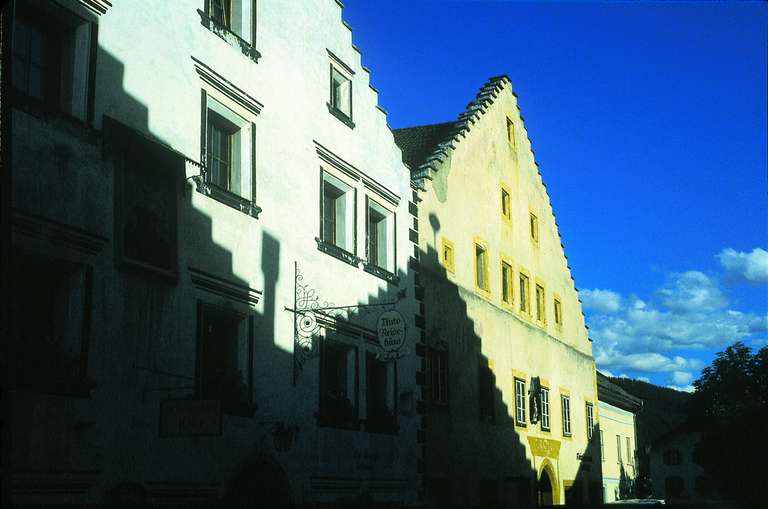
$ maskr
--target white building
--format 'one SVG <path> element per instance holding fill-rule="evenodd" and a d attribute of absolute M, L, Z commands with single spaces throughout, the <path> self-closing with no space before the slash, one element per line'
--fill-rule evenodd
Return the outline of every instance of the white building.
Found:
<path fill-rule="evenodd" d="M 637 429 L 636 414 L 642 407 L 643 401 L 627 392 L 619 386 L 611 382 L 609 378 L 597 371 L 598 400 L 600 416 L 599 430 L 603 496 L 605 503 L 623 499 L 634 498 L 638 464 L 636 456 L 637 446 Z"/>
<path fill-rule="evenodd" d="M 12 14 L 13 45 L 4 33 L 3 95 L 12 99 L 11 137 L 13 240 L 10 358 L 16 359 L 9 374 L 12 501 L 19 503 L 91 503 L 131 497 L 159 503 L 209 500 L 220 496 L 319 506 L 355 499 L 409 505 L 416 503 L 416 404 L 413 283 L 406 266 L 414 248 L 409 230 L 414 212 L 409 174 L 341 13 L 341 2 L 330 0 L 185 0 L 181 1 L 25 0 L 5 5 Z M 398 351 L 400 325 L 384 351 L 377 333 L 377 320 L 383 311 L 399 311 L 405 320 L 405 342 Z"/>

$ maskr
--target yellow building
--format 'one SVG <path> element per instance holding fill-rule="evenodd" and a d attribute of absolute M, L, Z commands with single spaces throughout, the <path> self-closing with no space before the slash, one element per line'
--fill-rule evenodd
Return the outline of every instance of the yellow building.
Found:
<path fill-rule="evenodd" d="M 423 501 L 430 507 L 485 507 L 595 501 L 600 499 L 599 441 L 592 439 L 598 413 L 595 364 L 578 296 L 566 259 L 552 208 L 508 76 L 492 77 L 456 121 L 395 130 L 395 137 L 411 170 L 415 192 L 411 210 L 415 220 L 411 237 L 418 237 L 419 249 L 411 263 L 417 269 L 417 299 L 421 300 L 423 317 L 421 339 L 416 352 L 423 360 L 417 383 L 422 383 L 420 444 Z"/>
<path fill-rule="evenodd" d="M 636 458 L 637 440 L 636 414 L 642 407 L 642 400 L 630 394 L 598 372 L 597 377 L 600 420 L 599 431 L 602 464 L 603 494 L 605 502 L 631 498 L 635 497 L 635 482 L 637 478 L 637 462 Z"/>

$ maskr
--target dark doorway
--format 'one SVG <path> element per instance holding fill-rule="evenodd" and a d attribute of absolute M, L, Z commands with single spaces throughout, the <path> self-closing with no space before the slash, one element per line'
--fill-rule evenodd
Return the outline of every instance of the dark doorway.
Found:
<path fill-rule="evenodd" d="M 538 484 L 538 506 L 545 506 L 552 505 L 553 503 L 552 483 L 546 469 L 543 469 Z"/>

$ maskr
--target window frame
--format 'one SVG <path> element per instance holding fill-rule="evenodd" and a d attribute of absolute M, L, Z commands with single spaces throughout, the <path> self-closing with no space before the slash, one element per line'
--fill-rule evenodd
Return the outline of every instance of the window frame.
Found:
<path fill-rule="evenodd" d="M 365 431 L 373 433 L 396 434 L 399 429 L 398 422 L 398 365 L 396 360 L 381 360 L 376 358 L 377 352 L 370 349 L 364 349 L 365 361 L 366 416 L 364 421 Z M 383 364 L 385 370 L 392 369 L 392 391 L 390 395 L 392 400 L 392 407 L 387 409 L 391 411 L 390 415 L 382 416 L 371 416 L 371 404 L 371 388 L 370 377 L 372 370 L 373 363 Z M 384 387 L 384 398 L 387 399 L 387 387 Z M 387 382 L 385 378 L 384 385 L 386 386 Z"/>
<path fill-rule="evenodd" d="M 328 167 L 321 165 L 320 169 L 319 217 L 319 235 L 316 239 L 319 250 L 351 265 L 357 267 L 361 260 L 357 255 L 358 238 L 357 234 L 358 230 L 358 189 L 354 182 L 350 182 L 336 171 L 329 171 Z M 345 209 L 345 238 L 349 237 L 351 244 L 351 249 L 346 249 L 346 239 L 344 248 L 335 240 L 331 242 L 325 239 L 326 189 L 326 183 L 343 193 L 335 198 L 337 201 L 351 192 L 351 212 Z M 346 190 L 340 189 L 338 184 L 334 180 L 347 188 Z M 346 202 L 349 198 L 343 198 Z M 326 179 L 326 175 L 331 178 Z"/>
<path fill-rule="evenodd" d="M 562 433 L 564 437 L 571 437 L 572 435 L 571 419 L 570 410 L 570 394 L 561 394 L 561 407 L 562 429 Z"/>
<path fill-rule="evenodd" d="M 604 436 L 603 430 L 599 430 L 600 449 L 601 457 L 601 461 L 604 462 L 606 461 L 605 455 L 605 451 Z"/>
<path fill-rule="evenodd" d="M 501 291 L 500 293 L 501 305 L 513 311 L 515 302 L 514 296 L 515 278 L 515 272 L 512 262 L 506 257 L 502 256 L 500 262 L 500 283 Z M 507 298 L 505 301 L 505 292 L 507 294 Z M 505 285 L 505 273 L 507 276 Z"/>
<path fill-rule="evenodd" d="M 258 193 L 257 176 L 257 118 L 263 107 L 261 103 L 204 63 L 193 56 L 192 59 L 195 69 L 201 80 L 200 133 L 200 174 L 191 177 L 195 184 L 198 192 L 216 200 L 225 205 L 257 219 L 262 210 L 256 203 Z M 207 167 L 208 163 L 208 112 L 212 104 L 214 106 L 213 111 L 233 122 L 229 116 L 239 120 L 240 131 L 247 127 L 250 131 L 250 137 L 241 136 L 241 145 L 247 141 L 251 151 L 241 150 L 241 156 L 246 155 L 250 162 L 250 199 L 235 192 L 228 191 L 211 182 L 210 172 Z M 241 161 L 240 173 L 241 178 L 246 172 Z M 224 115 L 215 108 L 226 110 Z"/>
<path fill-rule="evenodd" d="M 445 237 L 441 237 L 441 245 L 440 264 L 445 268 L 446 272 L 452 275 L 455 275 L 455 248 L 453 242 L 449 240 Z M 450 252 L 450 260 L 448 261 L 445 260 L 445 256 L 446 252 Z"/>
<path fill-rule="evenodd" d="M 430 402 L 434 405 L 446 409 L 450 406 L 449 367 L 449 353 L 447 349 L 444 345 L 438 346 L 432 345 L 427 352 L 427 358 L 430 394 Z M 435 367 L 437 359 L 442 359 L 441 365 L 445 366 L 441 369 Z M 435 387 L 439 385 L 443 389 L 436 392 Z M 439 384 L 435 384 L 436 380 Z"/>
<path fill-rule="evenodd" d="M 622 450 L 621 441 L 621 436 L 617 434 L 616 436 L 617 450 L 617 462 L 619 465 L 623 465 L 623 462 L 621 448 Z"/>
<path fill-rule="evenodd" d="M 526 380 L 518 376 L 513 376 L 515 404 L 515 417 L 514 421 L 516 426 L 521 427 L 527 427 L 526 402 L 527 395 L 526 392 Z"/>
<path fill-rule="evenodd" d="M 516 149 L 516 133 L 515 124 L 511 117 L 507 116 L 506 119 L 507 141 L 510 146 L 513 150 Z"/>
<path fill-rule="evenodd" d="M 397 269 L 397 215 L 396 211 L 382 204 L 382 203 L 366 193 L 365 200 L 365 221 L 366 243 L 366 257 L 364 265 L 365 270 L 376 275 L 384 276 L 385 279 L 392 280 L 395 276 L 395 272 Z M 370 228 L 371 224 L 370 215 L 372 209 L 381 215 L 381 211 L 376 211 L 377 207 L 386 212 L 379 223 L 384 222 L 391 222 L 391 239 L 387 235 L 385 250 L 387 254 L 387 267 L 377 262 L 371 262 L 371 241 Z M 389 261 L 390 253 L 392 259 Z M 389 226 L 385 223 L 385 227 Z"/>
<path fill-rule="evenodd" d="M 320 352 L 319 357 L 318 410 L 317 414 L 318 420 L 318 426 L 344 429 L 359 430 L 363 422 L 360 416 L 361 411 L 360 398 L 361 387 L 360 380 L 361 375 L 360 364 L 360 354 L 361 347 L 354 338 L 345 335 L 337 331 L 326 331 L 319 339 Z M 354 373 L 353 378 L 353 399 L 346 398 L 352 405 L 349 416 L 344 416 L 332 411 L 327 407 L 328 403 L 326 371 L 328 362 L 327 356 L 331 344 L 337 347 L 336 343 L 344 346 L 347 350 L 352 352 Z M 330 332 L 333 337 L 328 337 Z"/>
<path fill-rule="evenodd" d="M 508 185 L 502 183 L 500 187 L 501 191 L 500 195 L 501 215 L 503 222 L 511 225 L 512 217 L 512 212 L 511 191 Z"/>
<path fill-rule="evenodd" d="M 530 287 L 531 275 L 524 269 L 519 267 L 517 282 L 518 280 L 519 307 L 519 311 L 521 314 L 530 318 L 531 314 L 531 302 Z"/>
<path fill-rule="evenodd" d="M 229 3 L 230 19 L 228 23 L 223 23 L 215 18 L 213 14 L 213 2 L 216 0 L 205 0 L 204 8 L 197 11 L 201 19 L 201 25 L 234 48 L 240 50 L 243 54 L 257 64 L 261 56 L 260 52 L 256 49 L 257 21 L 257 0 L 240 0 L 241 3 L 250 2 L 250 19 L 246 19 L 245 13 L 241 15 L 240 23 L 243 25 L 248 24 L 250 32 L 250 40 L 244 37 L 243 32 L 237 33 L 232 26 L 232 18 L 235 7 L 232 0 L 223 0 L 221 1 Z M 240 9 L 244 11 L 248 9 L 241 6 Z"/>
<path fill-rule="evenodd" d="M 541 427 L 542 431 L 550 432 L 551 428 L 551 420 L 550 403 L 549 399 L 550 391 L 549 387 L 542 385 L 541 388 L 541 417 Z"/>
<path fill-rule="evenodd" d="M 587 440 L 590 441 L 593 439 L 594 433 L 594 406 L 592 402 L 586 400 L 585 405 L 585 416 L 586 422 Z"/>
<path fill-rule="evenodd" d="M 35 368 L 39 365 L 41 353 L 37 350 L 29 352 L 36 362 L 32 367 L 22 364 L 18 366 L 19 356 L 14 353 L 12 357 L 16 360 L 7 372 L 9 388 L 43 394 L 80 398 L 90 398 L 90 392 L 97 384 L 88 376 L 90 346 L 91 348 L 94 278 L 92 264 L 66 256 L 52 255 L 31 249 L 14 246 L 6 263 L 14 266 L 17 262 L 41 266 L 43 271 L 54 272 L 53 267 L 61 269 L 55 274 L 66 281 L 66 291 L 71 295 L 73 291 L 73 281 L 79 285 L 80 301 L 78 323 L 74 323 L 72 329 L 77 346 L 73 355 L 66 359 L 61 357 L 54 363 L 46 368 L 48 374 L 53 370 L 65 368 L 64 360 L 71 361 L 77 369 L 77 375 L 64 371 L 61 378 L 55 381 L 43 381 Z M 19 298 L 19 291 L 13 287 L 20 285 L 28 286 L 29 281 L 20 279 L 18 268 L 14 268 L 9 283 L 9 290 L 13 291 L 14 297 L 10 304 L 9 311 L 15 316 L 7 324 L 8 332 L 12 338 L 16 339 L 20 328 L 14 318 L 19 318 L 14 312 L 14 306 L 20 305 Z M 29 346 L 29 342 L 14 341 L 10 340 L 10 347 Z M 55 328 L 60 332 L 63 326 L 60 322 Z M 23 378 L 29 374 L 34 375 L 29 379 Z M 49 352 L 56 356 L 62 353 Z M 24 326 L 25 333 L 30 331 Z M 52 281 L 46 277 L 45 282 Z"/>
<path fill-rule="evenodd" d="M 60 116 L 79 124 L 92 127 L 94 120 L 96 60 L 99 45 L 98 40 L 98 18 L 89 14 L 75 4 L 65 6 L 55 2 L 28 1 L 17 2 L 13 24 L 21 22 L 43 34 L 50 71 L 43 80 L 44 89 L 40 98 L 35 97 L 15 86 L 12 80 L 8 83 L 12 99 L 12 107 L 16 107 L 29 111 L 39 111 Z M 82 99 L 84 104 L 80 113 L 74 110 L 71 104 L 66 107 L 63 103 L 63 81 L 68 80 L 74 94 L 76 87 L 75 63 L 71 63 L 68 69 L 64 64 L 64 51 L 71 51 L 70 60 L 74 61 L 76 56 L 74 48 L 65 48 L 65 38 L 69 36 L 76 37 L 75 31 L 85 25 L 88 35 L 88 48 L 83 50 L 82 61 L 86 63 L 85 75 L 81 76 L 82 88 L 77 88 L 83 95 Z M 16 31 L 14 27 L 10 48 L 11 67 L 16 69 Z M 48 59 L 53 56 L 53 63 Z M 19 75 L 17 70 L 12 75 Z M 71 74 L 68 78 L 64 73 Z"/>
<path fill-rule="evenodd" d="M 563 311 L 562 300 L 558 294 L 553 294 L 553 302 L 554 316 L 555 328 L 561 331 L 564 323 L 563 316 Z"/>
<path fill-rule="evenodd" d="M 539 324 L 543 326 L 547 324 L 546 301 L 546 289 L 544 283 L 540 279 L 536 278 L 535 283 L 536 315 L 535 319 Z"/>
<path fill-rule="evenodd" d="M 194 393 L 196 398 L 203 396 L 205 392 L 201 388 L 201 378 L 203 374 L 203 355 L 205 351 L 203 329 L 206 322 L 206 313 L 212 313 L 236 319 L 245 330 L 237 333 L 244 335 L 235 339 L 238 356 L 245 353 L 244 363 L 247 369 L 247 373 L 240 372 L 241 381 L 244 385 L 245 398 L 228 403 L 218 398 L 203 398 L 207 399 L 218 399 L 221 403 L 221 410 L 223 414 L 245 417 L 250 417 L 254 415 L 255 408 L 253 392 L 254 388 L 253 350 L 254 346 L 254 318 L 252 313 L 203 299 L 197 300 L 196 357 L 194 385 Z M 245 342 L 246 352 L 240 352 L 239 348 L 241 342 Z"/>
<path fill-rule="evenodd" d="M 329 98 L 326 104 L 329 112 L 349 128 L 354 129 L 355 125 L 353 118 L 353 80 L 354 72 L 347 66 L 337 58 L 332 57 L 332 61 L 329 65 Z M 348 104 L 349 112 L 345 112 L 337 103 L 335 80 L 335 74 L 345 79 L 348 86 L 347 100 Z"/>
<path fill-rule="evenodd" d="M 539 223 L 538 216 L 531 210 L 529 210 L 529 231 L 530 237 L 534 247 L 538 247 L 540 239 L 539 236 Z"/>
<path fill-rule="evenodd" d="M 103 122 L 104 130 L 111 143 L 114 168 L 114 222 L 115 248 L 114 252 L 116 264 L 120 269 L 136 269 L 162 277 L 175 284 L 178 280 L 179 270 L 178 182 L 184 178 L 185 162 L 183 157 L 162 144 L 105 115 Z M 150 238 L 146 218 L 136 217 L 139 212 L 154 212 L 147 208 L 153 206 L 164 208 L 165 214 L 159 214 L 158 219 L 149 223 L 158 238 L 142 246 L 149 250 L 166 242 L 168 249 L 168 266 L 162 266 L 152 260 L 135 256 L 133 252 L 140 244 L 130 239 L 132 232 L 144 238 Z M 136 182 L 147 183 L 153 190 L 162 189 L 165 193 L 161 200 L 155 195 L 156 203 L 151 203 L 151 194 L 143 193 L 143 202 L 135 191 Z M 160 236 L 160 232 L 164 227 L 167 231 L 165 237 Z M 145 182 L 150 175 L 153 181 Z"/>
<path fill-rule="evenodd" d="M 487 297 L 490 296 L 491 291 L 490 282 L 489 254 L 488 243 L 476 237 L 473 241 L 473 269 L 474 267 L 473 275 L 475 291 Z M 481 251 L 482 267 L 478 266 L 478 249 Z M 483 281 L 479 280 L 481 274 L 480 269 L 482 269 L 482 275 Z M 482 281 L 483 285 L 480 284 Z"/>

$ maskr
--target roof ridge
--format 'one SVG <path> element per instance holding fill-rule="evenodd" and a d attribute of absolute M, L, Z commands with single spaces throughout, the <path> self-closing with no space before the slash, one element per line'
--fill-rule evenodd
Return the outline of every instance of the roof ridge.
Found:
<path fill-rule="evenodd" d="M 448 155 L 448 151 L 455 149 L 453 141 L 459 141 L 459 136 L 466 137 L 472 127 L 488 110 L 504 87 L 511 82 L 510 78 L 505 74 L 490 77 L 481 87 L 473 100 L 468 103 L 466 109 L 459 113 L 455 121 L 436 124 L 430 126 L 453 124 L 453 128 L 443 140 L 437 142 L 431 153 L 426 156 L 424 160 L 418 167 L 413 169 L 412 180 L 415 184 L 424 179 L 432 180 L 431 172 L 436 170 L 436 166 L 443 163 Z M 410 128 L 402 128 L 401 130 L 426 126 L 414 126 Z"/>

